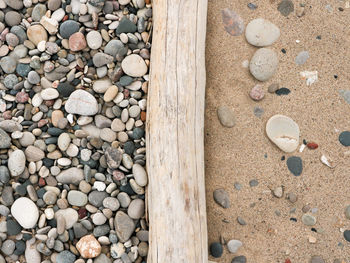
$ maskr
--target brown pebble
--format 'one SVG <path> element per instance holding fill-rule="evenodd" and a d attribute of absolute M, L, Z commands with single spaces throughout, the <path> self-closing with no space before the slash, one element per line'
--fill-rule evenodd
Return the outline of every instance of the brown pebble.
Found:
<path fill-rule="evenodd" d="M 302 212 L 304 213 L 306 213 L 311 209 L 310 205 L 306 205 L 302 208 Z"/>
<path fill-rule="evenodd" d="M 270 93 L 274 93 L 275 91 L 279 89 L 279 84 L 277 83 L 272 83 L 268 88 L 268 92 Z"/>

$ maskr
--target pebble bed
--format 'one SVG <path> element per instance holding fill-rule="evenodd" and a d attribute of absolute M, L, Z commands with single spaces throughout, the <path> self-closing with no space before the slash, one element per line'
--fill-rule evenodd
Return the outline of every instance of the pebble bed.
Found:
<path fill-rule="evenodd" d="M 152 23 L 152 9 L 150 0 L 0 0 L 0 204 L 0 262 L 55 263 L 115 263 L 146 262 L 148 250 L 148 227 L 145 215 L 145 187 L 148 183 L 145 168 L 145 134 L 146 104 Z"/>

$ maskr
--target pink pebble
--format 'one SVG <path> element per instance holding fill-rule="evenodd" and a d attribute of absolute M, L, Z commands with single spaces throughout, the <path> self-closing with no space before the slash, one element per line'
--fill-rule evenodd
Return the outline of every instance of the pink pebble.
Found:
<path fill-rule="evenodd" d="M 264 91 L 262 86 L 258 84 L 259 85 L 254 86 L 250 92 L 250 96 L 253 100 L 258 101 L 262 100 L 264 97 L 265 92 Z"/>

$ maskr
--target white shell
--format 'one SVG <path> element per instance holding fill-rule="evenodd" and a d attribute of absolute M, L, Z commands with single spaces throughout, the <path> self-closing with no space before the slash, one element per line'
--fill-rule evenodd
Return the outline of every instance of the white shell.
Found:
<path fill-rule="evenodd" d="M 299 144 L 299 136 L 300 132 L 298 124 L 289 117 L 282 115 L 273 115 L 268 121 L 266 125 L 266 132 L 269 139 L 279 147 L 282 151 L 290 153 L 296 150 Z"/>

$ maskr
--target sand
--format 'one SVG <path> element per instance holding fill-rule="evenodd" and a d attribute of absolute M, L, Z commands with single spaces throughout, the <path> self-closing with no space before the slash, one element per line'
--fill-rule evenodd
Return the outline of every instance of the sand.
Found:
<path fill-rule="evenodd" d="M 207 203 L 209 244 L 223 237 L 227 241 L 231 239 L 241 240 L 243 245 L 236 254 L 230 254 L 225 246 L 224 256 L 218 259 L 209 258 L 216 262 L 230 262 L 234 256 L 245 255 L 249 263 L 284 262 L 288 258 L 294 263 L 308 262 L 313 255 L 322 256 L 327 263 L 332 263 L 335 258 L 350 261 L 350 243 L 345 240 L 341 231 L 350 228 L 350 220 L 346 219 L 344 213 L 345 207 L 350 204 L 350 174 L 350 158 L 343 155 L 349 149 L 341 145 L 338 140 L 339 132 L 350 129 L 350 107 L 339 94 L 340 89 L 350 89 L 350 26 L 350 9 L 345 9 L 346 1 L 305 0 L 305 16 L 298 18 L 295 11 L 287 17 L 282 16 L 277 9 L 278 1 L 255 1 L 258 6 L 257 10 L 251 10 L 246 6 L 250 1 L 209 0 L 206 63 L 207 72 L 205 142 Z M 247 68 L 242 67 L 242 61 L 250 59 L 257 48 L 248 44 L 243 36 L 231 36 L 223 28 L 221 12 L 225 8 L 229 8 L 241 15 L 246 25 L 250 20 L 260 17 L 267 19 L 279 26 L 281 33 L 279 40 L 271 46 L 278 52 L 280 64 L 277 72 L 271 80 L 262 83 L 265 89 L 273 82 L 278 82 L 281 87 L 289 88 L 292 92 L 286 96 L 267 93 L 264 99 L 258 103 L 251 100 L 248 94 L 251 88 L 258 83 L 250 74 Z M 315 150 L 306 149 L 301 153 L 285 154 L 269 141 L 265 133 L 265 125 L 268 119 L 275 114 L 285 114 L 297 122 L 301 131 L 301 140 L 313 141 L 319 144 L 319 148 Z M 236 117 L 236 125 L 232 128 L 225 128 L 220 125 L 215 111 L 219 105 L 228 105 L 234 110 Z M 281 161 L 282 156 L 289 157 L 294 155 L 302 157 L 304 169 L 300 177 L 293 176 L 287 169 L 286 161 Z M 301 222 L 302 207 L 308 204 L 318 210 L 314 215 L 317 219 L 317 224 L 313 227 L 319 232 L 315 232 Z M 218 188 L 224 188 L 229 194 L 232 207 L 225 209 L 216 204 L 213 199 L 213 191 Z M 300 77 L 300 71 L 318 71 L 319 80 L 310 86 Z M 310 57 L 304 65 L 295 65 L 295 58 L 299 52 L 305 50 L 309 51 Z M 320 163 L 321 154 L 326 154 L 334 159 L 337 165 L 334 170 Z M 272 196 L 270 189 L 283 185 L 285 193 L 281 199 Z M 285 197 L 289 191 L 298 195 L 298 201 L 292 205 Z M 263 107 L 264 113 L 261 118 L 256 117 L 253 112 L 255 106 Z M 236 219 L 240 215 L 247 223 L 246 227 L 239 225 Z M 255 178 L 260 182 L 257 187 L 250 187 L 248 182 Z M 316 237 L 315 245 L 308 242 L 308 236 Z M 234 188 L 235 181 L 242 185 L 240 192 Z M 332 5 L 333 12 L 326 11 L 326 4 Z M 300 2 L 294 1 L 296 10 Z M 276 210 L 280 210 L 280 217 L 275 214 Z M 289 213 L 292 208 L 296 208 L 295 213 Z M 282 48 L 286 49 L 286 55 L 281 52 Z M 339 7 L 345 8 L 343 12 L 339 11 Z M 321 35 L 321 41 L 315 38 Z M 292 216 L 297 222 L 291 221 Z"/>

